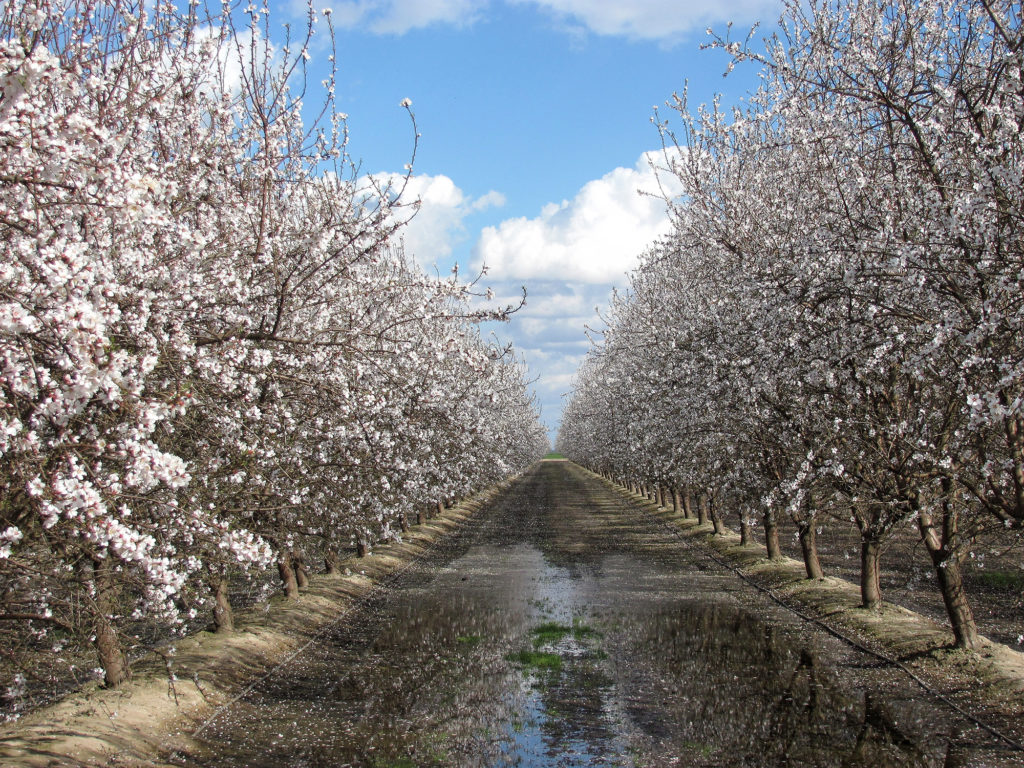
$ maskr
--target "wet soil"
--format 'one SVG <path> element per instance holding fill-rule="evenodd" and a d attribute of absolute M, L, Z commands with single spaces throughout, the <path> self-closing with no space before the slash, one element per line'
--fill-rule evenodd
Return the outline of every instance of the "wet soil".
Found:
<path fill-rule="evenodd" d="M 348 616 L 315 637 L 303 650 L 187 734 L 165 741 L 155 764 L 212 768 L 235 766 L 827 766 L 1021 766 L 1023 755 L 932 697 L 902 671 L 808 623 L 753 588 L 700 547 L 690 546 L 658 519 L 590 474 L 568 462 L 546 461 L 539 464 L 384 588 L 370 592 Z"/>

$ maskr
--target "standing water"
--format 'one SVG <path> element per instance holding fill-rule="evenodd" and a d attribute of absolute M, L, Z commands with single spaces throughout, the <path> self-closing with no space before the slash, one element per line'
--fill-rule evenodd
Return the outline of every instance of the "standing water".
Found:
<path fill-rule="evenodd" d="M 899 673 L 815 629 L 768 602 L 697 550 L 691 549 L 587 473 L 566 462 L 543 462 L 514 484 L 460 532 L 438 544 L 395 583 L 374 593 L 359 609 L 234 704 L 222 710 L 186 747 L 164 758 L 172 765 L 217 767 L 238 766 L 411 766 L 998 766 L 1018 763 Z"/>

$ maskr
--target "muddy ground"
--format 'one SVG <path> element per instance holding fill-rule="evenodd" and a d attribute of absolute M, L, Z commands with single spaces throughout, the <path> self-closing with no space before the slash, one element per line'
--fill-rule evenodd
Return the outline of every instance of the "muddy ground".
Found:
<path fill-rule="evenodd" d="M 994 644 L 975 657 L 945 650 L 949 637 L 938 623 L 893 607 L 872 616 L 856 609 L 856 587 L 836 579 L 807 584 L 796 563 L 770 564 L 731 537 L 714 537 L 566 462 L 543 462 L 508 487 L 453 513 L 401 545 L 383 548 L 345 579 L 318 578 L 298 606 L 278 602 L 249 616 L 237 636 L 227 640 L 204 634 L 179 644 L 173 663 L 177 681 L 171 688 L 155 662 L 122 691 L 87 690 L 4 731 L 0 743 L 0 764 L 11 765 L 339 766 L 504 765 L 567 766 L 756 765 L 1023 765 L 1021 707 L 1024 676 L 1019 654 Z"/>

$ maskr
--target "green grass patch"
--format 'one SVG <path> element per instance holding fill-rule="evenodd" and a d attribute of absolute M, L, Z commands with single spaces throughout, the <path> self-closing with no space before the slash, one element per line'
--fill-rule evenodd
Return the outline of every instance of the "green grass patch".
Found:
<path fill-rule="evenodd" d="M 600 633 L 596 630 L 583 623 L 578 619 L 573 619 L 572 634 L 576 640 L 582 640 L 589 637 L 599 637 Z"/>
<path fill-rule="evenodd" d="M 571 634 L 578 642 L 586 638 L 599 636 L 598 632 L 575 618 L 571 626 L 552 621 L 543 623 L 535 627 L 531 631 L 534 647 L 538 648 L 544 645 L 557 643 L 565 637 Z"/>
<path fill-rule="evenodd" d="M 546 622 L 530 630 L 533 637 L 534 648 L 547 644 L 556 643 L 572 631 L 572 627 L 554 622 Z"/>
<path fill-rule="evenodd" d="M 467 635 L 465 636 L 458 636 L 456 639 L 456 643 L 462 646 L 469 647 L 473 647 L 479 644 L 483 640 L 482 636 L 476 635 Z"/>
<path fill-rule="evenodd" d="M 564 455 L 556 452 L 550 452 L 544 456 L 544 459 L 565 459 Z"/>
<path fill-rule="evenodd" d="M 1019 590 L 1024 589 L 1024 571 L 983 570 L 974 570 L 972 576 L 973 580 L 983 586 L 1000 590 Z"/>
<path fill-rule="evenodd" d="M 506 658 L 510 661 L 524 667 L 532 669 L 557 671 L 562 669 L 562 659 L 558 654 L 533 650 L 522 650 L 515 653 L 509 654 Z"/>

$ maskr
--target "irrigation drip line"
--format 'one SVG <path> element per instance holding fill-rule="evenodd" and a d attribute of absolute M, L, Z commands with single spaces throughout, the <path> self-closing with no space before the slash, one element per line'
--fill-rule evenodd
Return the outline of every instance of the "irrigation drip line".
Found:
<path fill-rule="evenodd" d="M 947 696 L 931 686 L 902 662 L 883 653 L 868 647 L 818 618 L 805 613 L 787 602 L 772 589 L 753 580 L 738 567 L 713 553 L 706 547 L 694 547 L 679 528 L 662 519 L 645 507 L 652 503 L 645 499 L 644 503 L 636 504 L 641 513 L 676 537 L 691 551 L 697 551 L 732 572 L 745 582 L 767 596 L 776 603 L 802 620 L 815 625 L 848 645 L 901 671 L 916 683 L 929 695 L 952 709 L 967 720 L 979 727 L 1017 751 L 1024 752 L 1024 745 L 967 711 Z M 626 488 L 595 474 L 590 473 L 635 503 L 634 494 Z"/>

